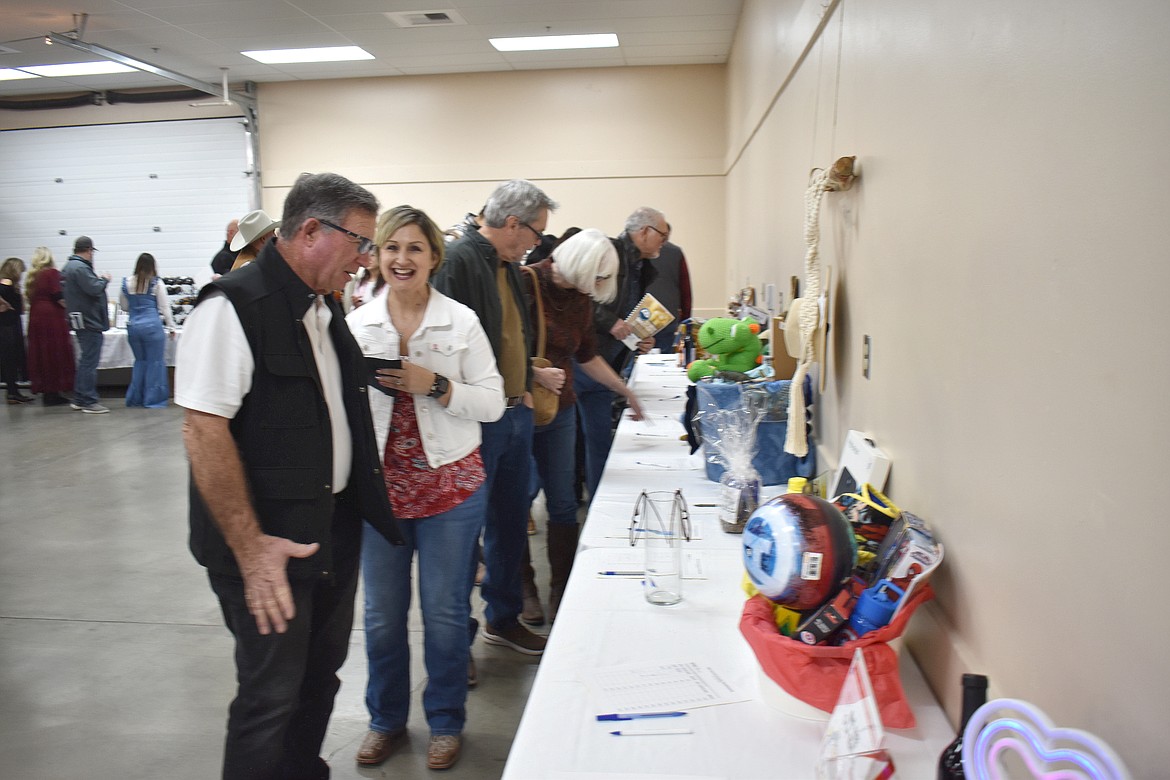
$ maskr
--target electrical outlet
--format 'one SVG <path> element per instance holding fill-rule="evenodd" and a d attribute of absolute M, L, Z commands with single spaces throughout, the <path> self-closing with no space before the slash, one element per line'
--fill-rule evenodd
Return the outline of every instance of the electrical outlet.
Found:
<path fill-rule="evenodd" d="M 862 374 L 864 378 L 870 379 L 871 357 L 871 339 L 869 335 L 863 336 L 862 359 Z"/>

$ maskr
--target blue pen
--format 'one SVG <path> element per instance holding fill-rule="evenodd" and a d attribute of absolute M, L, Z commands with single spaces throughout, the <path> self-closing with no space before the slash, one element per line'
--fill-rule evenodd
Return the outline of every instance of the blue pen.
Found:
<path fill-rule="evenodd" d="M 680 717 L 688 714 L 684 711 L 671 711 L 669 712 L 627 713 L 614 713 L 598 715 L 595 717 L 599 721 L 624 721 L 640 719 L 663 718 L 669 718 Z"/>
<path fill-rule="evenodd" d="M 644 576 L 644 571 L 638 570 L 637 571 L 631 570 L 628 571 L 614 570 L 608 571 L 598 571 L 599 575 L 604 576 L 630 577 L 635 576 Z"/>

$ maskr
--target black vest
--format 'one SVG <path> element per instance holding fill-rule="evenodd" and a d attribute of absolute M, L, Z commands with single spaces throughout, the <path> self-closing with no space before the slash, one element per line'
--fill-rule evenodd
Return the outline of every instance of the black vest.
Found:
<path fill-rule="evenodd" d="M 264 533 L 302 543 L 319 542 L 320 550 L 308 559 L 288 559 L 289 578 L 330 575 L 339 561 L 355 559 L 360 550 L 361 519 L 365 518 L 394 544 L 402 543 L 388 500 L 374 437 L 367 398 L 366 376 L 360 352 L 331 296 L 325 299 L 333 315 L 328 331 L 338 356 L 344 402 L 353 442 L 353 463 L 347 489 L 334 497 L 332 486 L 332 439 L 330 419 L 309 340 L 301 319 L 316 296 L 285 262 L 273 242 L 267 243 L 255 261 L 203 287 L 200 302 L 214 289 L 224 292 L 237 312 L 251 348 L 255 365 L 252 386 L 230 427 L 242 460 L 253 506 Z M 238 575 L 236 561 L 192 480 L 190 490 L 190 548 L 196 559 L 214 573 Z"/>

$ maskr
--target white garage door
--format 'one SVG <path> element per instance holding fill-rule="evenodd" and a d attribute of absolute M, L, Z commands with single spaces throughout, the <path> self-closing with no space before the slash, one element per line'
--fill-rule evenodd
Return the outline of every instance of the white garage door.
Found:
<path fill-rule="evenodd" d="M 99 251 L 95 255 L 96 271 L 111 273 L 115 279 L 130 274 L 140 252 L 154 254 L 161 276 L 192 276 L 198 284 L 210 280 L 210 259 L 222 245 L 224 224 L 249 211 L 251 190 L 247 143 L 242 118 L 216 119 L 0 131 L 0 258 L 15 255 L 28 261 L 35 246 L 48 246 L 61 268 L 78 235 L 90 235 Z"/>

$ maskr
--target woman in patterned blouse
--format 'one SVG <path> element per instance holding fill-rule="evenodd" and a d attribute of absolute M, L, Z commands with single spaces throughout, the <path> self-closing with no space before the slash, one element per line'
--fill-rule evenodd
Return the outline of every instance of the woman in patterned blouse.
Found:
<path fill-rule="evenodd" d="M 400 362 L 397 367 L 374 369 L 368 393 L 390 500 L 406 543 L 395 547 L 366 525 L 363 534 L 362 569 L 365 592 L 365 628 L 369 671 L 366 700 L 371 719 L 368 733 L 356 757 L 360 765 L 380 764 L 403 742 L 411 694 L 407 617 L 411 599 L 411 562 L 417 559 L 427 681 L 422 700 L 431 734 L 427 764 L 434 769 L 450 768 L 458 757 L 465 720 L 469 653 L 469 599 L 473 584 L 473 557 L 486 512 L 485 472 L 480 455 L 480 422 L 496 421 L 504 411 L 503 383 L 489 342 L 474 311 L 431 288 L 428 280 L 444 260 L 442 233 L 424 212 L 402 205 L 382 214 L 375 235 L 384 287 L 375 298 L 349 314 L 346 320 L 365 357 Z"/>

